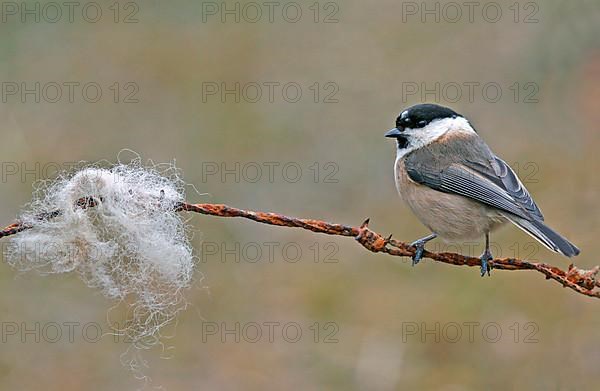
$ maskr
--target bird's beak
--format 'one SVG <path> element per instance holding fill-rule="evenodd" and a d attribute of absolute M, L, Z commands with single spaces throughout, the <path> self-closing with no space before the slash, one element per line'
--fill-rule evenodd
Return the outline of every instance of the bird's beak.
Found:
<path fill-rule="evenodd" d="M 401 135 L 403 135 L 401 130 L 397 128 L 394 128 L 385 133 L 385 137 L 394 138 L 398 138 L 403 136 Z"/>

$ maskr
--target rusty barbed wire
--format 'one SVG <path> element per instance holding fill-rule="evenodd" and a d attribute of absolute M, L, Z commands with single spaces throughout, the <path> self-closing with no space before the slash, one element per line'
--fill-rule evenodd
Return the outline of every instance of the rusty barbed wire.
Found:
<path fill-rule="evenodd" d="M 231 218 L 235 217 L 247 219 L 260 223 L 275 226 L 299 228 L 328 235 L 352 237 L 366 249 L 375 253 L 385 253 L 393 256 L 412 257 L 416 250 L 409 244 L 379 234 L 369 229 L 369 218 L 358 227 L 332 223 L 314 219 L 305 219 L 290 217 L 281 214 L 243 210 L 222 204 L 211 204 L 207 203 L 195 204 L 181 202 L 174 207 L 177 212 L 192 212 L 206 215 Z M 551 279 L 583 295 L 600 299 L 600 283 L 597 279 L 597 275 L 600 270 L 600 265 L 590 270 L 580 269 L 571 264 L 566 271 L 549 264 L 537 262 L 532 262 L 514 258 L 499 258 L 489 261 L 493 269 L 513 271 L 522 270 L 532 270 L 543 274 L 547 279 Z M 480 267 L 480 259 L 455 253 L 442 252 L 438 253 L 430 252 L 425 250 L 422 257 L 439 262 L 459 266 Z M 33 227 L 16 222 L 0 231 L 0 238 L 17 234 Z M 85 197 L 77 201 L 76 206 L 83 208 L 95 207 L 99 201 L 89 197 Z M 60 215 L 61 211 L 53 211 L 38 217 L 42 220 L 50 219 Z"/>

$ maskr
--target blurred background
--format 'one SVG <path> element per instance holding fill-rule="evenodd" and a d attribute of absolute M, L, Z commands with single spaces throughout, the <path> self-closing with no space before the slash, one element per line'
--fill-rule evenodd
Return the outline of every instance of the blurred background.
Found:
<path fill-rule="evenodd" d="M 139 154 L 144 161 L 175 162 L 189 186 L 186 195 L 189 202 L 210 202 L 358 226 L 368 216 L 373 230 L 410 242 L 429 233 L 399 200 L 393 182 L 394 142 L 383 137 L 403 107 L 426 101 L 446 105 L 467 116 L 494 151 L 514 167 L 540 206 L 549 224 L 582 248 L 575 264 L 588 269 L 599 263 L 600 132 L 600 4 L 596 1 L 481 1 L 470 6 L 460 2 L 326 1 L 292 2 L 119 1 L 88 3 L 2 2 L 0 32 L 2 171 L 0 221 L 7 226 L 29 200 L 36 183 L 78 162 L 129 160 Z M 198 262 L 193 285 L 186 295 L 189 305 L 161 345 L 143 352 L 138 372 L 122 364 L 128 341 L 107 337 L 107 309 L 114 305 L 73 275 L 48 276 L 17 272 L 4 263 L 0 268 L 0 388 L 37 390 L 124 389 L 163 387 L 167 389 L 370 389 L 374 390 L 595 389 L 600 378 L 599 302 L 565 289 L 535 273 L 495 271 L 490 278 L 479 278 L 479 270 L 424 262 L 412 269 L 409 260 L 368 253 L 349 238 L 329 237 L 295 229 L 275 228 L 246 221 L 189 215 Z M 514 227 L 506 227 L 492 236 L 494 254 L 546 261 L 565 269 L 570 261 L 547 251 Z M 430 249 L 480 255 L 484 244 L 431 242 Z"/>

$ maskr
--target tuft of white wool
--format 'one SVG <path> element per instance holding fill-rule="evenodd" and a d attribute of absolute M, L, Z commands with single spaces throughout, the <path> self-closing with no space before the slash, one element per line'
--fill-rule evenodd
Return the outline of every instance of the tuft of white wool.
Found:
<path fill-rule="evenodd" d="M 118 164 L 109 168 L 85 167 L 70 175 L 63 175 L 47 183 L 35 192 L 33 199 L 19 220 L 32 227 L 12 237 L 7 249 L 7 262 L 21 270 L 36 270 L 46 273 L 77 272 L 88 286 L 98 288 L 108 298 L 127 301 L 132 307 L 130 325 L 126 331 L 135 341 L 154 336 L 160 327 L 171 320 L 185 305 L 182 294 L 183 289 L 189 287 L 194 266 L 194 258 L 192 248 L 187 237 L 186 226 L 176 208 L 178 203 L 184 201 L 184 184 L 172 169 L 160 173 L 155 167 L 144 167 L 137 161 L 127 164 Z M 82 206 L 82 200 L 93 200 L 94 206 Z M 52 218 L 40 218 L 55 211 L 61 211 Z"/>

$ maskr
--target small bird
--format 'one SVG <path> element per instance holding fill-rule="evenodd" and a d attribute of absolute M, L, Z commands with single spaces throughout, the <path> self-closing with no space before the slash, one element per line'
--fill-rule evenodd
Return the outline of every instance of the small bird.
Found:
<path fill-rule="evenodd" d="M 387 132 L 384 136 L 397 139 L 397 154 L 395 164 L 395 179 L 398 192 L 417 217 L 433 233 L 412 243 L 416 251 L 413 257 L 413 267 L 422 259 L 425 244 L 438 236 L 447 241 L 470 240 L 485 237 L 485 250 L 481 256 L 481 275 L 490 274 L 489 261 L 493 259 L 490 249 L 490 232 L 509 221 L 529 234 L 549 249 L 569 257 L 578 255 L 581 251 L 566 239 L 545 225 L 543 214 L 515 173 L 505 162 L 494 154 L 465 117 L 448 108 L 433 104 L 417 104 L 406 109 L 396 118 L 396 127 Z"/>

